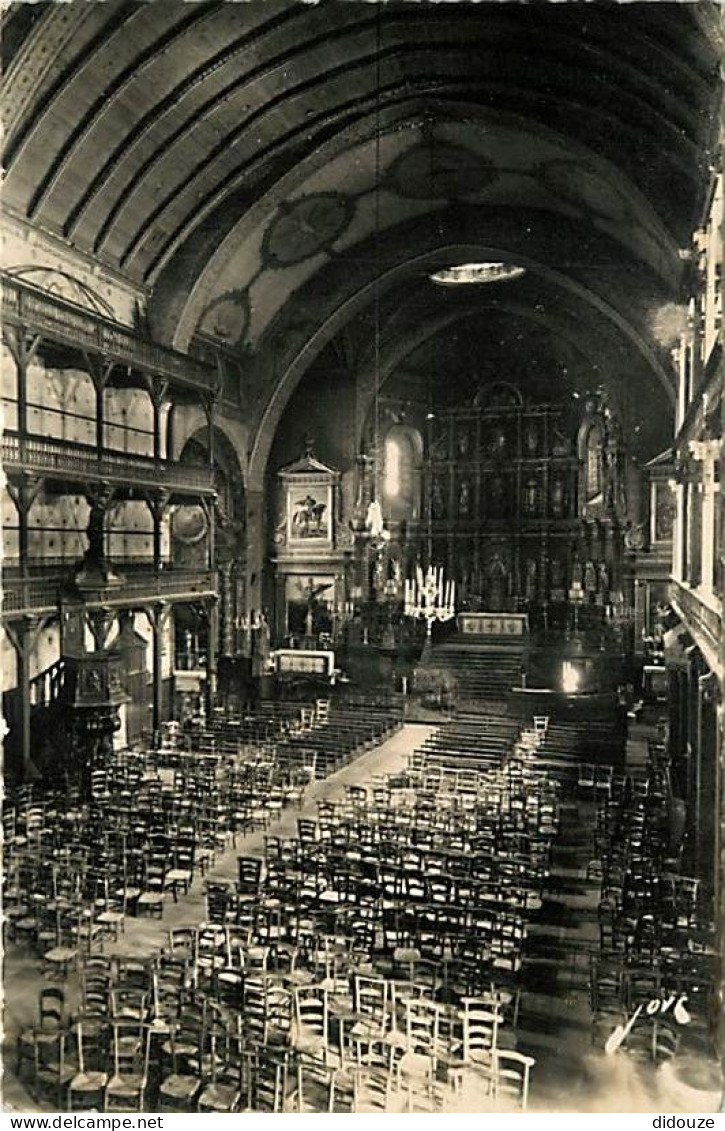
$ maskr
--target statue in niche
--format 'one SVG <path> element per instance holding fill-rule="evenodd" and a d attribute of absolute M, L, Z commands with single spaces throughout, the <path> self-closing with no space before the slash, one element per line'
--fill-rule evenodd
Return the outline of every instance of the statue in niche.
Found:
<path fill-rule="evenodd" d="M 507 597 L 508 572 L 500 554 L 495 553 L 492 558 L 488 570 L 488 584 L 487 607 L 489 611 L 500 612 L 504 610 Z"/>
<path fill-rule="evenodd" d="M 551 500 L 552 512 L 555 517 L 562 517 L 564 510 L 564 485 L 561 477 L 557 476 L 554 481 L 552 489 Z"/>
<path fill-rule="evenodd" d="M 536 599 L 537 591 L 537 565 L 535 559 L 531 558 L 526 562 L 525 595 L 527 601 L 532 602 Z"/>
<path fill-rule="evenodd" d="M 524 496 L 523 503 L 525 512 L 529 514 L 535 513 L 537 508 L 537 483 L 535 478 L 531 478 L 527 480 L 524 489 Z"/>
<path fill-rule="evenodd" d="M 459 431 L 457 447 L 459 458 L 466 458 L 469 454 L 470 443 L 469 442 L 469 435 L 467 430 Z"/>
<path fill-rule="evenodd" d="M 532 456 L 536 453 L 538 446 L 538 435 L 536 425 L 532 422 L 527 425 L 524 435 L 524 441 L 525 449 L 528 455 Z"/>
<path fill-rule="evenodd" d="M 582 588 L 584 577 L 582 565 L 577 553 L 575 555 L 572 564 L 572 588 Z"/>
<path fill-rule="evenodd" d="M 443 491 L 440 482 L 434 481 L 432 491 L 432 514 L 434 519 L 441 519 L 445 517 L 445 505 Z"/>
<path fill-rule="evenodd" d="M 616 472 L 615 457 L 612 452 L 606 452 L 604 459 L 604 499 L 605 509 L 610 512 L 614 510 L 615 504 L 616 482 Z"/>
<path fill-rule="evenodd" d="M 596 593 L 597 589 L 597 572 L 593 561 L 589 560 L 585 563 L 584 572 L 584 589 L 587 594 L 591 595 Z"/>
<path fill-rule="evenodd" d="M 610 584 L 608 570 L 605 562 L 601 562 L 599 566 L 598 575 L 598 580 L 599 592 L 606 603 L 609 595 L 609 590 Z"/>
<path fill-rule="evenodd" d="M 506 448 L 506 435 L 502 426 L 498 425 L 493 428 L 490 435 L 489 446 L 491 455 L 495 457 L 502 457 Z"/>
<path fill-rule="evenodd" d="M 470 486 L 468 480 L 462 480 L 459 489 L 459 515 L 465 518 L 469 517 L 470 511 Z"/>

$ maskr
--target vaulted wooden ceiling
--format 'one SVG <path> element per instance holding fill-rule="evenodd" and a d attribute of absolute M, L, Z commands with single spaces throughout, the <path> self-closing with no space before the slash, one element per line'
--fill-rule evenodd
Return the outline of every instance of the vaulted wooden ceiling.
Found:
<path fill-rule="evenodd" d="M 10 5 L 3 17 L 5 165 L 4 208 L 57 236 L 147 289 L 152 327 L 158 336 L 185 349 L 199 332 L 259 361 L 250 388 L 261 405 L 275 396 L 264 353 L 275 352 L 274 373 L 294 369 L 293 351 L 324 343 L 379 292 L 404 295 L 410 279 L 465 250 L 495 252 L 527 265 L 545 309 L 584 307 L 585 319 L 609 321 L 660 383 L 670 380 L 669 358 L 648 331 L 648 312 L 677 295 L 682 266 L 678 250 L 689 242 L 715 155 L 719 100 L 717 19 L 710 3 L 472 3 L 252 0 L 248 3 L 75 1 Z"/>

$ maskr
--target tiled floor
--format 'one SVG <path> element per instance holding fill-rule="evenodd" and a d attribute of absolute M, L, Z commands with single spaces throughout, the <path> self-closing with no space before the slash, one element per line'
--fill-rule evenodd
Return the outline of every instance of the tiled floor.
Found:
<path fill-rule="evenodd" d="M 569 1111 L 656 1112 L 694 1111 L 693 1100 L 654 1071 L 633 1066 L 624 1053 L 609 1057 L 592 1045 L 587 985 L 589 950 L 597 943 L 596 888 L 585 880 L 586 863 L 591 854 L 592 812 L 573 802 L 563 805 L 561 831 L 554 852 L 552 875 L 541 910 L 531 928 L 522 977 L 523 992 L 518 1034 L 518 1048 L 535 1057 L 529 1110 Z M 14 1072 L 14 1046 L 18 1031 L 33 1022 L 39 986 L 38 960 L 10 944 L 5 957 L 5 987 L 3 1058 L 5 1072 L 2 1103 L 6 1109 L 29 1111 L 40 1110 Z M 302 810 L 287 810 L 271 833 L 293 836 L 299 815 L 313 815 L 317 801 L 339 797 L 347 784 L 369 782 L 375 774 L 393 772 L 405 764 L 408 754 L 425 740 L 433 727 L 409 724 L 389 740 L 308 790 Z M 196 924 L 205 917 L 202 881 L 198 877 L 188 895 L 166 906 L 163 920 L 129 919 L 122 940 L 108 949 L 133 955 L 162 946 L 170 927 Z M 264 835 L 260 831 L 242 840 L 218 858 L 210 877 L 236 878 L 236 855 L 262 853 Z M 450 1110 L 485 1111 L 490 1103 L 481 1090 L 464 1091 Z M 715 1111 L 711 1096 L 696 1110 Z M 78 992 L 71 977 L 69 997 Z"/>

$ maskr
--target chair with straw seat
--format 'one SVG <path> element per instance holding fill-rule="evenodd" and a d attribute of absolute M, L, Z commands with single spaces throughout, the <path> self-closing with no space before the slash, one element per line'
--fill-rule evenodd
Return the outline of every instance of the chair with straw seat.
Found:
<path fill-rule="evenodd" d="M 92 1032 L 87 1031 L 86 1023 L 81 1018 L 74 1027 L 78 1067 L 68 1086 L 68 1110 L 84 1110 L 102 1105 L 106 1086 L 108 1082 L 106 1037 L 107 1027 L 93 1024 Z"/>
<path fill-rule="evenodd" d="M 118 1021 L 113 1023 L 113 1073 L 106 1086 L 104 1098 L 104 1111 L 143 1111 L 146 1092 L 148 1087 L 151 1034 L 150 1026 L 133 1021 Z"/>
<path fill-rule="evenodd" d="M 495 1049 L 493 1053 L 493 1091 L 497 1104 L 509 1104 L 521 1111 L 527 1111 L 530 1083 L 530 1073 L 536 1062 L 534 1058 L 513 1050 Z"/>

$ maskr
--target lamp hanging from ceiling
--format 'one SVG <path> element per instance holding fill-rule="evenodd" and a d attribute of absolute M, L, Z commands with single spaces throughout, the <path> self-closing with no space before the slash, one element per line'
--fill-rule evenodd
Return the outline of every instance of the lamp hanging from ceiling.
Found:
<path fill-rule="evenodd" d="M 381 551 L 392 536 L 385 524 L 380 498 L 379 484 L 381 459 L 380 442 L 380 305 L 379 278 L 376 274 L 373 295 L 374 332 L 373 346 L 374 350 L 373 455 L 372 492 L 365 519 L 364 536 L 376 551 Z M 381 6 L 378 2 L 376 11 L 375 118 L 375 172 L 374 195 L 374 250 L 376 271 L 379 270 L 380 250 L 380 205 L 381 149 L 380 98 L 381 81 L 380 72 L 381 35 Z"/>

